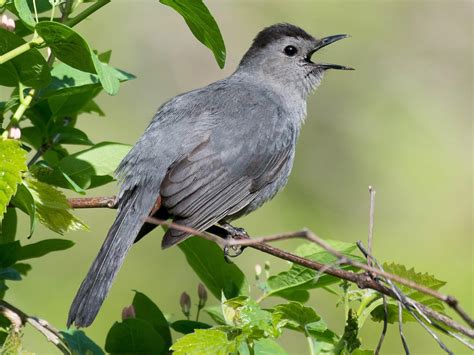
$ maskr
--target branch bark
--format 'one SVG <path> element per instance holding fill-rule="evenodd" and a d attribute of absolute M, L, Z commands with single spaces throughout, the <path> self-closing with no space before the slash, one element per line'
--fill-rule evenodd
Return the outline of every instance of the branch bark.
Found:
<path fill-rule="evenodd" d="M 457 299 L 452 296 L 444 294 L 396 275 L 385 272 L 371 266 L 349 259 L 330 246 L 311 231 L 306 230 L 257 238 L 250 238 L 244 235 L 237 236 L 235 240 L 225 240 L 206 232 L 201 232 L 194 229 L 171 222 L 148 217 L 146 222 L 177 229 L 218 243 L 221 247 L 242 246 L 247 246 L 260 251 L 311 269 L 325 273 L 356 284 L 360 288 L 369 288 L 397 300 L 397 295 L 389 288 L 376 281 L 368 274 L 343 270 L 304 258 L 267 244 L 269 242 L 286 239 L 301 238 L 314 242 L 338 258 L 341 263 L 345 263 L 366 271 L 370 273 L 401 284 L 441 300 L 454 310 L 468 324 L 470 328 L 462 325 L 450 318 L 424 305 L 413 300 L 409 300 L 430 317 L 474 340 L 474 320 L 461 308 Z M 116 197 L 92 197 L 68 199 L 72 208 L 116 208 Z"/>

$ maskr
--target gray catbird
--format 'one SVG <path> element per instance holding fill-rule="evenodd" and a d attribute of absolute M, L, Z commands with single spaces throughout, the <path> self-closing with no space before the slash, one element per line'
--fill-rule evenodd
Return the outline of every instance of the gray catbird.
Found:
<path fill-rule="evenodd" d="M 67 325 L 89 326 L 96 316 L 126 255 L 133 243 L 155 227 L 143 222 L 150 214 L 161 219 L 171 218 L 175 222 L 201 231 L 210 229 L 217 224 L 228 228 L 230 221 L 253 211 L 272 198 L 287 182 L 293 163 L 296 141 L 306 114 L 306 102 L 308 94 L 318 87 L 327 69 L 352 69 L 341 65 L 314 63 L 310 58 L 318 49 L 348 36 L 338 35 L 316 39 L 300 28 L 289 24 L 276 24 L 262 30 L 256 37 L 234 73 L 227 78 L 173 98 L 160 108 L 144 133 L 118 167 L 117 176 L 122 183 L 118 201 L 118 214 L 98 254 L 72 303 Z M 170 228 L 163 237 L 162 247 L 166 248 L 185 240 L 190 234 Z"/>

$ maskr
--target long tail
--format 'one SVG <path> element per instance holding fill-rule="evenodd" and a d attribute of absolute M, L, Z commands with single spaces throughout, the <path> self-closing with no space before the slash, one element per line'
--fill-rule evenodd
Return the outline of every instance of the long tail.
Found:
<path fill-rule="evenodd" d="M 153 199 L 150 199 L 151 194 L 147 188 L 140 187 L 136 187 L 122 194 L 119 209 L 116 219 L 111 227 L 105 240 L 85 279 L 82 283 L 74 299 L 69 312 L 67 326 L 74 324 L 78 327 L 85 327 L 90 325 L 95 318 L 109 290 L 114 279 L 118 272 L 144 221 L 151 209 L 154 203 Z"/>

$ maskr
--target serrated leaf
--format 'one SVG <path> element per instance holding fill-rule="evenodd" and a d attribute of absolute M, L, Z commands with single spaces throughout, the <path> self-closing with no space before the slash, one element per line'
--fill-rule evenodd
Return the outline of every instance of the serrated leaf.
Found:
<path fill-rule="evenodd" d="M 28 178 L 24 180 L 25 185 L 29 190 L 35 200 L 36 208 L 36 214 L 40 222 L 53 231 L 60 234 L 63 234 L 67 232 L 81 229 L 86 231 L 88 228 L 84 223 L 70 213 L 71 208 L 64 194 L 50 185 L 36 180 L 32 178 Z"/>
<path fill-rule="evenodd" d="M 106 338 L 105 351 L 109 353 L 120 354 L 130 353 L 159 354 L 166 354 L 167 350 L 164 345 L 164 342 L 161 336 L 153 327 L 150 323 L 141 319 L 130 318 L 124 320 L 121 322 L 116 322 L 109 331 Z"/>
<path fill-rule="evenodd" d="M 216 22 L 202 0 L 159 0 L 163 4 L 169 6 L 179 13 L 184 19 L 189 28 L 195 37 L 212 51 L 220 68 L 224 67 L 226 56 L 226 50 L 224 42 L 218 26 Z"/>
<path fill-rule="evenodd" d="M 316 271 L 293 263 L 290 270 L 282 272 L 276 275 L 271 276 L 267 281 L 268 290 L 265 297 L 272 296 L 277 296 L 286 298 L 294 292 L 299 292 L 311 289 L 324 287 L 339 281 L 339 279 L 333 276 L 319 273 Z M 338 266 L 336 257 L 321 247 L 314 243 L 306 243 L 296 248 L 296 254 L 309 259 L 323 264 L 330 265 L 346 270 L 356 270 L 352 267 L 347 265 L 343 266 Z M 325 240 L 329 245 L 344 255 L 352 259 L 358 260 L 362 260 L 361 257 L 352 253 L 357 247 L 354 243 L 348 243 L 331 240 Z"/>
<path fill-rule="evenodd" d="M 175 355 L 193 355 L 204 354 L 227 355 L 236 351 L 237 349 L 237 342 L 234 340 L 229 340 L 226 333 L 220 330 L 212 329 L 202 330 L 198 329 L 193 333 L 183 336 L 175 342 L 170 349 L 173 350 Z"/>
<path fill-rule="evenodd" d="M 246 297 L 241 296 L 236 298 L 225 301 L 222 305 L 224 314 L 227 321 L 236 327 L 241 329 L 246 336 L 256 339 L 271 336 L 277 336 L 278 333 L 273 324 L 272 319 L 272 313 L 266 310 L 263 310 L 257 302 Z"/>
<path fill-rule="evenodd" d="M 86 335 L 83 331 L 79 330 L 68 329 L 64 331 L 59 331 L 71 351 L 73 355 L 101 355 L 105 354 L 103 350 Z"/>
<path fill-rule="evenodd" d="M 244 274 L 234 263 L 227 263 L 224 258 L 222 250 L 213 242 L 196 237 L 192 237 L 179 244 L 180 250 L 184 253 L 189 264 L 212 294 L 219 300 L 223 291 L 226 298 L 232 298 L 241 295 L 248 295 L 248 284 Z"/>
<path fill-rule="evenodd" d="M 135 290 L 135 295 L 132 303 L 134 307 L 135 313 L 136 318 L 141 319 L 150 323 L 153 327 L 161 336 L 164 342 L 164 346 L 167 350 L 171 346 L 172 340 L 168 322 L 163 314 L 156 304 L 152 301 L 144 294 Z"/>
<path fill-rule="evenodd" d="M 0 221 L 1 221 L 8 205 L 11 199 L 15 194 L 17 190 L 17 185 L 21 183 L 22 173 L 27 170 L 26 161 L 26 151 L 21 148 L 19 141 L 8 139 L 0 139 Z"/>
<path fill-rule="evenodd" d="M 313 324 L 313 330 L 315 326 L 314 323 L 319 325 L 318 331 L 325 331 L 328 327 L 324 327 L 324 323 L 317 323 L 321 321 L 321 317 L 310 307 L 306 307 L 299 303 L 295 302 L 290 302 L 287 304 L 283 304 L 275 306 L 272 316 L 272 322 L 277 328 L 286 327 L 306 333 L 308 324 Z"/>
<path fill-rule="evenodd" d="M 437 291 L 447 283 L 437 279 L 432 275 L 427 273 L 416 272 L 414 268 L 407 269 L 404 265 L 393 263 L 384 263 L 382 266 L 386 272 L 392 273 L 415 282 L 420 285 L 430 288 Z M 433 297 L 421 292 L 395 282 L 396 286 L 408 297 L 414 300 L 432 308 L 437 311 L 441 312 L 445 309 L 443 302 Z M 391 323 L 398 322 L 398 304 L 393 299 L 387 299 L 388 322 Z M 371 313 L 372 320 L 377 321 L 383 321 L 384 317 L 384 312 L 383 305 L 378 305 Z M 412 321 L 416 321 L 404 308 L 403 313 L 403 322 Z"/>

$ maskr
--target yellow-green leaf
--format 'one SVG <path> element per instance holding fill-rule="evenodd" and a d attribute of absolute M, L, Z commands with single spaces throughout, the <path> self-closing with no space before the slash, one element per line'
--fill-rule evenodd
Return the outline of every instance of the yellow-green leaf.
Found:
<path fill-rule="evenodd" d="M 170 349 L 173 350 L 175 355 L 181 355 L 185 354 L 189 355 L 198 354 L 205 354 L 226 355 L 235 352 L 237 349 L 237 344 L 235 340 L 229 340 L 226 333 L 222 331 L 214 329 L 209 329 L 205 330 L 197 329 L 194 333 L 189 334 L 177 340 Z"/>
<path fill-rule="evenodd" d="M 24 180 L 25 185 L 29 190 L 32 195 L 36 205 L 36 214 L 39 221 L 54 232 L 61 234 L 71 231 L 82 229 L 84 230 L 88 229 L 86 225 L 76 217 L 70 213 L 71 208 L 66 198 L 63 193 L 52 186 L 30 177 Z"/>
<path fill-rule="evenodd" d="M 27 170 L 26 161 L 26 151 L 21 148 L 19 141 L 8 139 L 0 139 L 0 222 L 12 197 L 16 192 L 18 183 L 21 183 L 22 176 L 22 172 Z"/>

